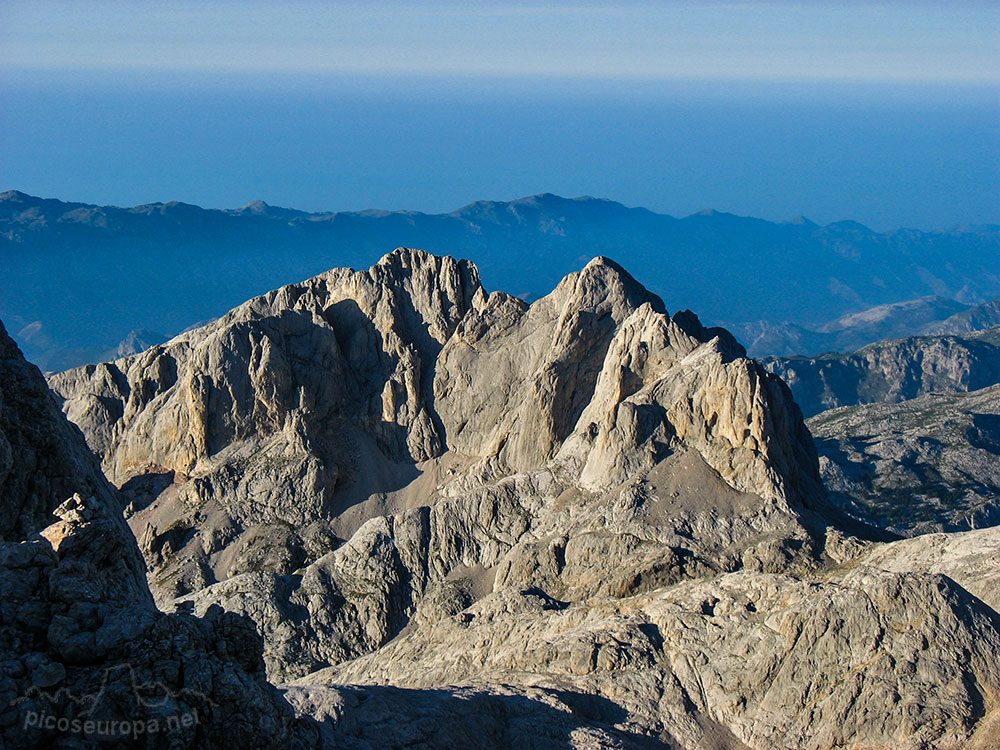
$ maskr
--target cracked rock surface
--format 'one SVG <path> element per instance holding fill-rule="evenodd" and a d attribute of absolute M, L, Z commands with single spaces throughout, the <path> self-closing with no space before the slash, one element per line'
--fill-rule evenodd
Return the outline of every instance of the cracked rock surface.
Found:
<path fill-rule="evenodd" d="M 0 748 L 105 747 L 111 739 L 126 747 L 232 747 L 239 743 L 259 747 L 304 747 L 313 735 L 264 677 L 260 640 L 251 622 L 216 608 L 204 619 L 157 612 L 145 579 L 145 566 L 123 516 L 118 494 L 105 478 L 76 428 L 64 419 L 36 367 L 27 363 L 0 325 L 0 523 L 4 524 L 0 547 Z M 107 729 L 112 721 L 143 725 L 143 732 Z M 58 721 L 80 720 L 79 729 L 60 730 Z M 187 716 L 190 722 L 167 731 L 167 722 Z M 39 717 L 52 717 L 54 729 L 43 726 Z M 146 730 L 155 722 L 161 731 Z M 88 733 L 85 721 L 95 722 Z"/>
<path fill-rule="evenodd" d="M 132 357 L 55 375 L 49 383 L 121 492 L 160 607 L 251 620 L 263 638 L 265 670 L 297 714 L 326 741 L 348 747 L 528 746 L 729 748 L 818 747 L 976 747 L 997 723 L 999 617 L 943 571 L 873 562 L 878 538 L 828 505 L 811 436 L 787 386 L 746 355 L 728 332 L 704 327 L 690 311 L 668 314 L 661 302 L 611 260 L 596 258 L 533 304 L 482 287 L 474 264 L 400 248 L 366 271 L 338 269 L 253 299 L 215 322 Z"/>

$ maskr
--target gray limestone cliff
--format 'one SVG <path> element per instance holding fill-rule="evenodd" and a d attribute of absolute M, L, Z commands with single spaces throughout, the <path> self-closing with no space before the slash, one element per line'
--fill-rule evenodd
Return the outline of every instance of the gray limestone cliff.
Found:
<path fill-rule="evenodd" d="M 91 748 L 115 741 L 122 747 L 185 746 L 220 748 L 240 744 L 272 748 L 303 746 L 311 735 L 297 723 L 290 706 L 264 679 L 260 640 L 249 621 L 215 609 L 206 620 L 157 612 L 145 580 L 145 566 L 124 519 L 116 490 L 109 485 L 76 428 L 64 419 L 37 368 L 26 362 L 0 325 L 0 695 L 0 746 L 9 749 L 62 747 Z M 111 721 L 129 723 L 129 730 L 109 729 Z M 168 722 L 185 718 L 183 725 L 168 728 Z"/>
<path fill-rule="evenodd" d="M 324 738 L 347 747 L 547 746 L 596 747 L 975 747 L 996 723 L 1000 676 L 992 658 L 1000 644 L 997 612 L 947 577 L 859 563 L 879 545 L 847 533 L 850 524 L 827 505 L 813 442 L 787 385 L 755 363 L 725 330 L 705 328 L 691 312 L 668 314 L 661 302 L 612 261 L 596 258 L 532 305 L 500 292 L 486 293 L 472 263 L 400 248 L 366 271 L 337 269 L 249 301 L 217 321 L 132 357 L 54 375 L 49 383 L 122 493 L 159 605 L 207 615 L 223 610 L 253 620 L 264 639 L 266 672 L 276 682 L 299 681 L 284 694 L 299 713 L 316 721 Z"/>

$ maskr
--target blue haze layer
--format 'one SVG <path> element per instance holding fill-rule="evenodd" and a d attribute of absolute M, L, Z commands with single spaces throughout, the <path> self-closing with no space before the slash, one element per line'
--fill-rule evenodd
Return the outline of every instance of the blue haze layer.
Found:
<path fill-rule="evenodd" d="M 548 191 L 566 195 L 595 195 L 682 216 L 706 207 L 780 221 L 803 213 L 819 223 L 851 218 L 879 229 L 907 226 L 929 229 L 956 224 L 1000 222 L 1000 99 L 995 86 L 866 83 L 655 83 L 543 78 L 247 75 L 5 71 L 0 78 L 0 187 L 69 200 L 122 205 L 175 199 L 210 207 L 236 207 L 256 199 L 305 210 L 408 209 L 443 212 L 477 199 L 506 199 Z"/>

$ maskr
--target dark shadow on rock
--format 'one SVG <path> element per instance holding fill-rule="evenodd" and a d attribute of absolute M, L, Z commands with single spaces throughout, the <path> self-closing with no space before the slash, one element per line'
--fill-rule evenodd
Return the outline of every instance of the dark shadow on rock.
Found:
<path fill-rule="evenodd" d="M 339 686 L 332 688 L 289 688 L 284 695 L 298 711 L 316 717 L 305 721 L 317 725 L 323 748 L 352 748 L 427 750 L 445 748 L 453 750 L 485 750 L 515 748 L 522 750 L 568 750 L 575 746 L 606 746 L 638 750 L 680 748 L 670 736 L 651 737 L 619 727 L 628 720 L 628 711 L 603 696 L 542 688 L 532 690 L 533 695 L 488 693 L 471 688 L 439 689 L 410 689 L 387 686 Z"/>
<path fill-rule="evenodd" d="M 819 456 L 828 458 L 833 463 L 842 468 L 846 474 L 852 478 L 860 476 L 869 477 L 875 476 L 876 468 L 874 464 L 868 461 L 860 461 L 853 460 L 841 445 L 841 441 L 834 438 L 813 438 Z M 851 441 L 857 454 L 861 456 L 865 455 L 866 442 L 862 439 L 855 439 Z"/>
<path fill-rule="evenodd" d="M 339 348 L 346 360 L 352 382 L 348 384 L 349 403 L 366 403 L 380 396 L 397 364 L 396 359 L 385 353 L 381 334 L 372 321 L 351 298 L 334 303 L 324 311 L 325 318 L 331 326 Z M 420 368 L 421 394 L 441 441 L 438 453 L 444 451 L 444 437 L 439 419 L 433 407 L 433 365 L 441 347 L 428 333 L 425 326 L 407 325 L 407 331 L 416 341 Z M 383 420 L 373 436 L 384 454 L 391 461 L 412 461 L 407 444 L 407 431 L 403 426 Z M 409 303 L 404 315 L 407 319 L 420 317 Z M 401 487 L 384 487 L 373 491 L 390 492 Z M 397 299 L 409 301 L 407 295 L 399 295 Z"/>
<path fill-rule="evenodd" d="M 131 512 L 134 513 L 142 510 L 149 506 L 157 497 L 175 482 L 175 472 L 168 470 L 164 471 L 151 471 L 133 476 L 120 486 L 119 490 L 124 503 L 131 505 Z"/>
<path fill-rule="evenodd" d="M 836 500 L 831 499 L 811 510 L 799 513 L 804 526 L 820 541 L 820 551 L 825 544 L 826 528 L 831 525 L 850 535 L 867 541 L 878 542 L 888 542 L 900 540 L 904 537 L 890 531 L 876 527 L 846 513 L 835 505 Z M 832 492 L 833 497 L 839 497 L 839 502 L 846 504 L 852 499 L 847 496 Z"/>
<path fill-rule="evenodd" d="M 562 610 L 569 607 L 570 603 L 556 599 L 537 586 L 532 586 L 521 591 L 521 595 L 526 597 L 539 599 L 543 610 Z"/>
<path fill-rule="evenodd" d="M 974 448 L 996 454 L 1000 454 L 1000 415 L 992 414 L 971 414 L 973 425 L 965 432 L 970 445 Z"/>

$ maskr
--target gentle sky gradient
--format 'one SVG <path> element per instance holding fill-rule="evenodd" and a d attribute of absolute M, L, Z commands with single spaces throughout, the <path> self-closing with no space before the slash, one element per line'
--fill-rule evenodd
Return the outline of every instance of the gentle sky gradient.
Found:
<path fill-rule="evenodd" d="M 542 191 L 598 195 L 679 215 L 709 206 L 778 220 L 803 213 L 820 222 L 852 217 L 881 228 L 1000 221 L 1000 2 L 721 2 L 517 3 L 145 2 L 1 0 L 0 5 L 0 186 L 70 200 L 124 204 L 175 199 L 216 207 L 233 207 L 257 198 L 311 210 L 391 208 L 444 211 L 479 198 L 507 199 Z"/>
<path fill-rule="evenodd" d="M 997 82 L 1000 78 L 1000 11 L 997 3 L 957 2 L 625 2 L 603 3 L 567 2 L 530 3 L 442 2 L 349 3 L 333 2 L 188 2 L 4 0 L 2 37 L 4 68 L 399 74 L 588 76 L 667 79 L 843 80 Z"/>

